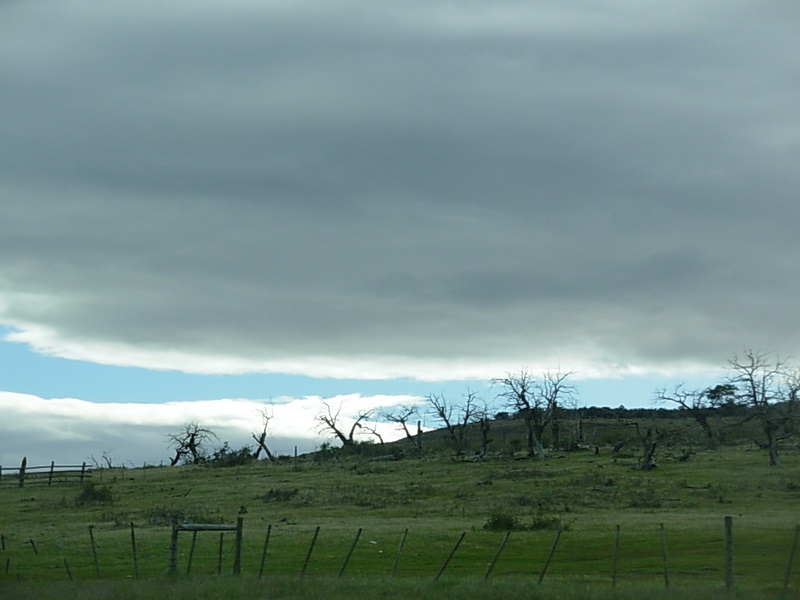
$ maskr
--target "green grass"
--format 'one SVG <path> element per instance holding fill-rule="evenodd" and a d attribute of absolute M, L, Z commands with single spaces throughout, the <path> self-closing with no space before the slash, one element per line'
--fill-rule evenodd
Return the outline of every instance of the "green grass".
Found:
<path fill-rule="evenodd" d="M 650 584 L 629 584 L 624 588 L 603 587 L 590 583 L 547 583 L 540 585 L 519 578 L 477 583 L 470 580 L 453 580 L 441 582 L 409 578 L 391 581 L 371 578 L 345 579 L 276 577 L 267 581 L 244 577 L 239 579 L 196 577 L 190 580 L 155 579 L 142 582 L 92 581 L 77 583 L 52 582 L 48 586 L 16 584 L 1 589 L 8 600 L 102 600 L 110 598 L 131 598 L 153 600 L 217 600 L 221 598 L 235 598 L 239 600 L 259 600 L 267 598 L 281 598 L 287 600 L 351 600 L 355 598 L 380 598 L 384 600 L 485 600 L 489 599 L 584 600 L 673 600 L 677 598 L 692 600 L 767 600 L 776 596 L 758 589 L 738 588 L 729 594 L 722 588 L 677 586 L 667 589 Z"/>
<path fill-rule="evenodd" d="M 377 589 L 381 598 L 476 598 L 499 597 L 608 598 L 665 597 L 660 523 L 666 532 L 671 597 L 706 598 L 723 597 L 723 517 L 734 516 L 735 584 L 741 598 L 779 597 L 798 518 L 796 510 L 800 496 L 800 455 L 784 451 L 780 468 L 769 468 L 764 453 L 744 447 L 722 447 L 697 454 L 686 462 L 663 460 L 657 470 L 645 473 L 632 469 L 635 458 L 608 451 L 565 453 L 540 461 L 498 456 L 479 462 L 459 462 L 444 454 L 385 463 L 359 459 L 265 463 L 226 468 L 199 466 L 95 471 L 91 489 L 70 482 L 21 488 L 0 485 L 0 529 L 6 548 L 0 551 L 0 595 L 4 598 L 178 598 L 192 589 L 192 598 L 333 598 L 374 597 Z M 193 534 L 180 533 L 177 584 L 166 578 L 172 517 L 196 523 L 235 523 L 240 507 L 246 506 L 241 579 L 231 578 L 234 534 L 224 534 L 222 576 L 218 576 L 220 533 L 199 532 L 193 554 L 191 576 L 186 573 Z M 488 581 L 482 580 L 506 532 L 484 528 L 494 515 L 507 515 L 516 526 Z M 541 587 L 536 583 L 560 527 L 563 531 Z M 615 589 L 611 587 L 615 526 L 621 526 Z M 433 581 L 462 532 L 467 533 L 439 582 Z M 257 577 L 268 525 L 271 529 L 263 579 Z M 359 528 L 363 530 L 342 579 L 338 575 Z M 389 580 L 404 530 L 409 530 L 394 580 Z M 134 528 L 140 580 L 135 580 L 130 523 Z M 316 527 L 319 534 L 304 577 L 300 577 Z M 96 569 L 88 530 L 91 525 L 99 561 Z M 791 577 L 790 594 L 800 591 L 800 573 Z"/>

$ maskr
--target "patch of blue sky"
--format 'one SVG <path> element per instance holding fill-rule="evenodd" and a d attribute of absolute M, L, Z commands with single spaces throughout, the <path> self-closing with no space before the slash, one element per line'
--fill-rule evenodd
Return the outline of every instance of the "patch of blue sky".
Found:
<path fill-rule="evenodd" d="M 285 396 L 296 398 L 311 396 L 329 397 L 357 393 L 365 396 L 382 394 L 424 396 L 431 393 L 444 393 L 455 396 L 461 394 L 469 387 L 476 389 L 481 382 L 425 382 L 412 379 L 379 380 L 321 379 L 300 375 L 261 373 L 222 375 L 208 375 L 97 364 L 39 354 L 24 344 L 2 340 L 0 344 L 0 390 L 31 394 L 44 398 L 58 398 L 71 397 L 93 402 L 156 403 L 224 398 L 241 398 L 267 400 Z"/>
<path fill-rule="evenodd" d="M 407 378 L 402 379 L 370 380 L 315 378 L 301 375 L 260 373 L 225 375 L 208 375 L 104 365 L 43 355 L 33 351 L 25 344 L 2 340 L 0 344 L 0 390 L 31 394 L 44 398 L 76 398 L 92 402 L 139 403 L 158 403 L 230 398 L 268 400 L 283 397 L 300 398 L 308 396 L 330 397 L 349 394 L 374 395 L 408 395 L 424 397 L 430 394 L 442 394 L 455 401 L 470 390 L 499 410 L 503 408 L 495 400 L 498 390 L 481 381 L 423 381 Z M 655 393 L 660 388 L 671 389 L 678 382 L 662 377 L 629 376 L 624 378 L 577 380 L 578 404 L 586 406 L 634 407 L 653 406 Z M 711 378 L 698 378 L 684 382 L 688 388 L 701 388 L 717 383 Z M 12 330 L 5 328 L 3 336 Z"/>

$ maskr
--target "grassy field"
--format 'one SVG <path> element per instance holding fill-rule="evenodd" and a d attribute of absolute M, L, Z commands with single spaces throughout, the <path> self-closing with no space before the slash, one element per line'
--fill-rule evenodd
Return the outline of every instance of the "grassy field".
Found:
<path fill-rule="evenodd" d="M 738 598 L 780 598 L 796 528 L 800 498 L 800 455 L 784 451 L 782 466 L 769 468 L 763 451 L 741 445 L 697 453 L 685 462 L 666 459 L 650 473 L 633 469 L 636 457 L 606 450 L 557 454 L 544 461 L 495 455 L 482 461 L 462 461 L 445 454 L 391 461 L 313 457 L 234 467 L 193 466 L 96 470 L 90 487 L 68 482 L 19 488 L 7 483 L 0 486 L 0 535 L 0 594 L 4 598 L 221 598 L 346 598 L 379 596 L 385 598 L 603 598 L 663 597 L 724 598 L 723 517 L 733 516 L 734 578 Z M 177 575 L 167 578 L 172 518 L 191 523 L 234 523 L 243 509 L 244 527 L 241 578 L 232 577 L 235 533 L 204 532 L 179 534 Z M 790 577 L 789 597 L 799 597 L 800 571 Z M 485 577 L 509 528 L 513 530 L 487 581 Z M 560 530 L 560 537 L 541 585 L 537 583 Z M 463 539 L 438 580 L 434 581 L 463 533 Z M 613 563 L 619 525 L 616 571 Z"/>

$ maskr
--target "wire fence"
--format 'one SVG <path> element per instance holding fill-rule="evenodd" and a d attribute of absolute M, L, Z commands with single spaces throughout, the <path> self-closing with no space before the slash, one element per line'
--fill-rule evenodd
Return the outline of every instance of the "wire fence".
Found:
<path fill-rule="evenodd" d="M 258 577 L 296 574 L 299 578 L 311 574 L 346 577 L 352 560 L 376 542 L 362 535 L 363 529 L 359 527 L 351 540 L 343 539 L 338 531 L 335 545 L 320 543 L 321 526 L 314 529 L 305 545 L 295 534 L 276 542 L 271 523 L 260 533 L 250 530 L 248 543 L 243 545 L 243 520 L 241 516 L 235 525 L 173 523 L 171 527 L 139 527 L 132 522 L 128 526 L 102 529 L 90 525 L 83 533 L 53 536 L 42 533 L 29 536 L 0 534 L 0 580 L 95 579 L 143 578 L 169 574 L 176 576 L 245 574 Z M 487 534 L 482 533 L 482 543 L 464 551 L 471 534 L 464 531 L 450 540 L 422 541 L 428 553 L 424 562 L 406 570 L 422 546 L 408 550 L 409 529 L 405 529 L 397 538 L 400 542 L 359 565 L 355 574 L 386 574 L 388 578 L 407 575 L 437 580 L 447 575 L 462 551 L 470 554 L 453 572 L 454 576 L 483 580 L 519 572 L 499 570 L 514 532 L 498 532 L 494 543 L 488 544 Z M 598 560 L 605 564 L 604 568 L 588 567 L 600 572 L 611 587 L 631 579 L 642 580 L 641 564 L 634 568 L 625 564 L 643 560 L 640 546 L 626 553 L 621 542 L 621 528 L 618 524 L 612 535 L 613 543 Z M 686 576 L 686 571 L 671 571 L 672 560 L 681 556 L 669 553 L 667 527 L 660 522 L 648 560 L 647 576 L 662 579 L 665 587 L 675 586 L 677 577 Z M 560 543 L 574 532 L 554 531 L 551 542 L 540 548 L 527 562 L 532 570 L 526 574 L 541 583 L 559 561 Z M 720 547 L 719 580 L 728 589 L 733 589 L 735 582 L 734 572 L 733 519 L 725 516 Z M 791 584 L 800 529 L 798 525 L 793 532 L 793 540 L 775 569 L 775 581 L 782 577 L 782 595 L 798 592 Z M 291 549 L 281 546 L 291 543 Z"/>

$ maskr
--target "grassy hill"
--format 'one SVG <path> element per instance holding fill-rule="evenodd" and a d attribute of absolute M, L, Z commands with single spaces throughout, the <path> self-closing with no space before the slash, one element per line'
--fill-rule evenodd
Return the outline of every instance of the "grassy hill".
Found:
<path fill-rule="evenodd" d="M 89 486 L 66 482 L 20 488 L 0 484 L 0 594 L 5 598 L 64 597 L 240 597 L 312 598 L 392 597 L 397 598 L 571 597 L 624 598 L 680 592 L 679 597 L 724 597 L 723 517 L 733 516 L 735 586 L 742 598 L 780 597 L 795 533 L 800 492 L 800 454 L 791 447 L 784 448 L 781 467 L 769 467 L 764 452 L 749 442 L 703 450 L 687 423 L 671 423 L 677 430 L 652 471 L 637 470 L 639 450 L 629 425 L 603 419 L 584 423 L 584 436 L 595 436 L 581 451 L 551 453 L 547 460 L 526 459 L 519 451 L 520 423 L 509 420 L 493 422 L 491 453 L 478 461 L 471 448 L 458 454 L 441 431 L 426 434 L 421 455 L 413 454 L 409 443 L 363 446 L 350 453 L 330 450 L 298 458 L 221 468 L 211 465 L 97 470 Z M 167 578 L 173 518 L 182 523 L 235 523 L 240 514 L 244 520 L 241 577 L 233 578 L 234 532 L 209 532 L 179 534 L 177 575 Z M 800 572 L 790 575 L 789 594 L 800 591 Z M 558 542 L 541 585 L 537 583 L 558 535 Z M 402 460 L 383 459 L 405 446 Z M 621 439 L 628 440 L 617 453 L 610 447 Z M 463 534 L 463 538 L 443 572 L 443 565 Z M 498 558 L 498 550 L 509 529 L 511 534 Z M 483 580 L 496 557 L 489 581 Z"/>

